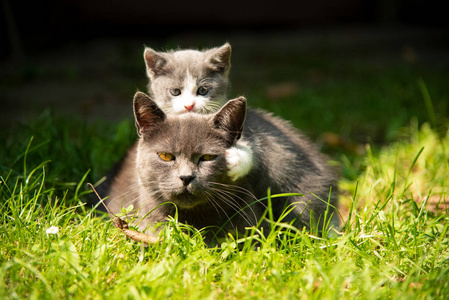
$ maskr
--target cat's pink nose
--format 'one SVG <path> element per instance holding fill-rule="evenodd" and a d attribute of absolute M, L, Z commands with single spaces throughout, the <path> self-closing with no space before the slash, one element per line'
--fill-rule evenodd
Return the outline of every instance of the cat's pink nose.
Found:
<path fill-rule="evenodd" d="M 194 106 L 194 104 L 192 104 L 190 105 L 184 106 L 186 110 L 190 112 L 193 108 Z"/>

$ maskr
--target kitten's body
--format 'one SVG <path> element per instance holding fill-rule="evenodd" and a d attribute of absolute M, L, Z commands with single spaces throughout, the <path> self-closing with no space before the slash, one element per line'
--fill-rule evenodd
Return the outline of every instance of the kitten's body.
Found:
<path fill-rule="evenodd" d="M 137 93 L 135 99 L 136 123 L 140 137 L 139 142 L 130 149 L 117 175 L 113 180 L 107 202 L 109 208 L 116 214 L 121 208 L 132 204 L 138 211 L 140 229 L 151 231 L 152 224 L 165 221 L 167 217 L 175 215 L 175 207 L 171 202 L 177 204 L 178 220 L 200 228 L 211 226 L 220 227 L 226 224 L 223 232 L 235 230 L 244 231 L 245 227 L 257 225 L 266 208 L 266 204 L 254 201 L 267 196 L 267 189 L 270 188 L 272 194 L 283 193 L 304 193 L 304 197 L 272 198 L 273 210 L 275 221 L 279 218 L 286 205 L 293 204 L 294 209 L 283 221 L 289 222 L 294 220 L 297 227 L 310 226 L 310 211 L 314 212 L 315 220 L 323 220 L 330 189 L 333 189 L 330 205 L 336 205 L 335 177 L 315 147 L 287 122 L 262 111 L 248 109 L 242 132 L 246 109 L 246 100 L 240 98 L 228 102 L 218 113 L 211 115 L 187 114 L 177 116 L 165 115 L 145 94 Z M 233 182 L 227 173 L 225 153 L 240 138 L 240 134 L 251 146 L 254 152 L 254 165 L 249 174 Z M 175 159 L 167 161 L 160 158 L 159 153 L 171 153 Z M 333 224 L 338 224 L 338 220 L 334 213 Z M 269 226 L 263 221 L 262 225 L 267 231 Z M 330 207 L 329 216 L 335 211 Z M 322 199 L 315 198 L 311 193 Z"/>

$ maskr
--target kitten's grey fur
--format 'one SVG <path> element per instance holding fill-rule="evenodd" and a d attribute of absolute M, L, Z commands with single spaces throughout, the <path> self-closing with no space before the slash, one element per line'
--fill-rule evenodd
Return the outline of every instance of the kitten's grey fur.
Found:
<path fill-rule="evenodd" d="M 148 89 L 150 97 L 155 101 L 164 112 L 177 114 L 189 112 L 189 111 L 202 113 L 215 112 L 226 102 L 229 83 L 228 77 L 230 68 L 231 46 L 227 43 L 222 46 L 203 51 L 191 50 L 183 50 L 164 52 L 158 52 L 148 47 L 145 48 L 144 57 L 146 65 L 147 75 L 149 79 Z M 179 95 L 170 93 L 175 89 L 179 90 Z M 202 88 L 205 89 L 205 94 L 197 92 Z"/>
<path fill-rule="evenodd" d="M 246 100 L 242 97 L 230 101 L 214 114 L 206 115 L 193 113 L 178 115 L 167 115 L 146 94 L 138 92 L 134 99 L 134 111 L 139 141 L 129 151 L 111 185 L 109 192 L 110 197 L 106 202 L 112 212 L 118 213 L 121 208 L 133 204 L 140 219 L 139 228 L 149 233 L 156 222 L 164 222 L 168 216 L 175 216 L 175 206 L 166 202 L 174 202 L 178 210 L 178 221 L 200 228 L 211 226 L 220 227 L 225 224 L 223 233 L 235 230 L 242 232 L 245 227 L 256 225 L 266 209 L 266 202 L 258 202 L 247 208 L 248 204 L 267 196 L 267 189 L 270 188 L 272 194 L 283 193 L 303 193 L 304 197 L 272 198 L 273 210 L 275 221 L 279 218 L 286 205 L 293 205 L 294 209 L 283 221 L 287 222 L 294 221 L 297 227 L 310 226 L 312 210 L 315 220 L 323 220 L 331 187 L 332 189 L 331 205 L 336 206 L 336 177 L 322 156 L 308 140 L 287 122 L 260 110 L 246 109 Z M 227 174 L 225 151 L 234 144 L 241 136 L 251 143 L 254 154 L 255 165 L 248 175 L 233 182 Z M 339 222 L 334 210 L 331 206 L 329 216 L 333 214 L 332 223 L 335 227 Z M 174 159 L 167 161 L 160 158 L 159 153 L 171 153 Z M 265 232 L 269 229 L 268 223 L 262 222 Z"/>

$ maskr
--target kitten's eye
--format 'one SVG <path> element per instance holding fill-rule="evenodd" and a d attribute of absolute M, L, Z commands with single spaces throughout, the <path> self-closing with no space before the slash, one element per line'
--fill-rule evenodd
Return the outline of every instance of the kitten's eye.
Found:
<path fill-rule="evenodd" d="M 199 89 L 198 87 L 197 94 L 203 96 L 207 94 L 208 93 L 208 89 L 205 87 L 200 87 Z"/>
<path fill-rule="evenodd" d="M 218 155 L 207 154 L 205 155 L 203 155 L 200 159 L 200 161 L 209 161 L 214 160 L 217 156 Z"/>
<path fill-rule="evenodd" d="M 170 153 L 163 152 L 159 152 L 157 153 L 159 157 L 163 160 L 169 162 L 167 161 L 171 161 L 175 160 L 175 156 Z"/>
<path fill-rule="evenodd" d="M 181 94 L 181 90 L 177 88 L 171 88 L 173 89 L 169 89 L 171 90 L 169 91 L 171 95 L 175 96 L 179 96 Z"/>

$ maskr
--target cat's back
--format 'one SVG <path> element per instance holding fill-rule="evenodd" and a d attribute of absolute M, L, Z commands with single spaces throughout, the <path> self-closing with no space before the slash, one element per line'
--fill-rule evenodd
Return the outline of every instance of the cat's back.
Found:
<path fill-rule="evenodd" d="M 250 139 L 258 138 L 260 142 L 266 142 L 270 141 L 275 142 L 275 146 L 272 143 L 264 145 L 269 147 L 282 146 L 282 149 L 289 151 L 299 151 L 312 156 L 316 156 L 316 160 L 320 160 L 324 158 L 312 141 L 299 130 L 293 126 L 290 122 L 283 119 L 261 109 L 254 109 L 248 108 L 243 135 Z"/>
<path fill-rule="evenodd" d="M 260 179 L 260 174 L 265 173 L 270 180 L 275 182 L 279 182 L 281 186 L 286 184 L 293 187 L 300 185 L 304 186 L 315 186 L 317 182 L 328 186 L 336 180 L 335 171 L 329 166 L 327 157 L 320 153 L 317 147 L 302 133 L 289 122 L 282 119 L 272 114 L 259 109 L 248 109 L 243 134 L 244 139 L 249 141 L 255 153 L 255 162 L 256 166 L 253 171 Z"/>

